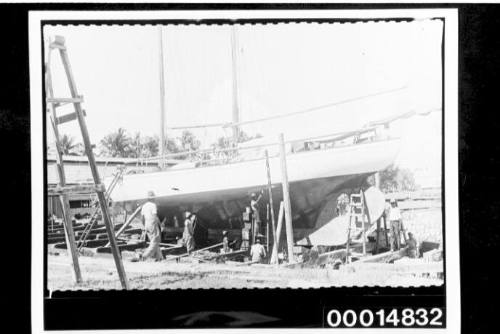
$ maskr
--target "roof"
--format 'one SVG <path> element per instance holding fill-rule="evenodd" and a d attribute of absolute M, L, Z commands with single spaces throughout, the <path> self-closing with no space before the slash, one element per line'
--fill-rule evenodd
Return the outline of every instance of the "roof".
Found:
<path fill-rule="evenodd" d="M 137 165 L 141 165 L 141 159 L 133 158 L 111 157 L 95 157 L 96 163 L 99 164 L 116 164 Z M 66 162 L 87 163 L 88 161 L 87 156 L 78 156 L 66 155 L 63 157 L 63 161 Z M 183 160 L 170 159 L 166 159 L 165 162 L 169 165 L 173 165 L 177 164 Z M 47 155 L 47 162 L 56 162 L 56 156 L 51 154 Z M 153 161 L 147 161 L 147 165 L 158 165 L 158 161 L 151 160 Z M 142 163 L 146 165 L 146 162 Z"/>

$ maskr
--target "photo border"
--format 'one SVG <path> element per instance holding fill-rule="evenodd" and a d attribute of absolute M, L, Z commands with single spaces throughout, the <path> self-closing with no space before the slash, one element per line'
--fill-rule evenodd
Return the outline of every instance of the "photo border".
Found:
<path fill-rule="evenodd" d="M 454 9 L 418 9 L 338 10 L 266 10 L 248 11 L 244 10 L 214 11 L 130 11 L 126 12 L 114 11 L 50 11 L 29 13 L 30 47 L 31 126 L 32 172 L 32 297 L 32 307 L 42 311 L 44 298 L 39 298 L 44 289 L 36 279 L 45 266 L 45 243 L 40 241 L 38 235 L 45 235 L 43 228 L 45 224 L 40 224 L 40 217 L 45 217 L 44 212 L 45 157 L 39 140 L 41 135 L 45 141 L 43 125 L 43 103 L 42 90 L 37 88 L 43 86 L 42 65 L 42 40 L 40 32 L 41 24 L 48 21 L 68 22 L 73 21 L 84 23 L 92 21 L 96 18 L 103 21 L 118 22 L 133 17 L 148 21 L 152 17 L 160 23 L 172 20 L 182 20 L 189 17 L 195 23 L 202 19 L 214 20 L 224 20 L 229 23 L 242 18 L 264 20 L 272 13 L 272 19 L 293 21 L 298 19 L 289 17 L 296 13 L 303 19 L 314 21 L 318 19 L 338 22 L 354 17 L 356 21 L 368 20 L 394 20 L 394 18 L 440 18 L 444 19 L 443 64 L 443 120 L 443 185 L 443 219 L 443 245 L 446 256 L 444 262 L 445 270 L 446 330 L 455 331 L 460 323 L 452 319 L 460 319 L 460 289 L 458 217 L 458 11 Z M 33 312 L 33 328 L 40 328 L 41 319 Z M 351 332 L 356 332 L 361 329 L 347 329 Z M 388 329 L 370 329 L 376 332 Z M 60 16 L 64 16 L 64 21 L 60 21 Z M 400 288 L 388 287 L 392 290 Z M 42 261 L 38 261 L 43 254 Z M 418 290 L 419 288 L 407 288 Z M 130 291 L 119 291 L 125 293 Z"/>

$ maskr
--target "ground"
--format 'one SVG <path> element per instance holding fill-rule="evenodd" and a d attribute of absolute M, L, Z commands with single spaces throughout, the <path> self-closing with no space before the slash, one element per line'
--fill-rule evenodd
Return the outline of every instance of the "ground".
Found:
<path fill-rule="evenodd" d="M 193 263 L 187 259 L 180 263 L 173 261 L 165 261 L 160 263 L 148 262 L 142 262 L 136 263 L 123 261 L 131 289 L 222 288 L 229 288 L 298 287 L 359 286 L 403 286 L 442 285 L 442 280 L 436 277 L 424 277 L 418 272 L 410 273 L 406 270 L 399 270 L 391 264 L 373 265 L 365 267 L 351 267 L 340 270 L 326 269 L 290 269 L 259 265 L 245 266 L 239 266 L 224 264 Z M 48 290 L 99 289 L 120 289 L 120 285 L 113 260 L 109 258 L 102 258 L 80 257 L 80 263 L 84 282 L 78 286 L 72 283 L 72 271 L 66 256 L 57 256 L 49 255 L 48 260 Z"/>
<path fill-rule="evenodd" d="M 291 269 L 266 265 L 250 265 L 198 263 L 188 258 L 183 258 L 179 264 L 174 261 L 152 262 L 137 262 L 123 261 L 131 289 L 222 288 L 262 288 L 266 287 L 295 288 L 342 286 L 414 286 L 443 285 L 442 275 L 435 273 L 443 269 L 442 261 L 431 264 L 434 274 L 421 273 L 422 264 L 420 259 L 415 262 L 406 262 L 398 264 L 367 264 L 343 267 L 339 270 L 328 268 L 300 269 Z M 101 289 L 121 289 L 115 265 L 112 258 L 80 256 L 80 265 L 84 282 L 77 286 L 72 281 L 72 270 L 67 256 L 63 252 L 59 256 L 48 254 L 48 290 Z M 442 242 L 442 219 L 440 207 L 424 210 L 403 211 L 406 230 L 414 233 L 418 241 Z"/>

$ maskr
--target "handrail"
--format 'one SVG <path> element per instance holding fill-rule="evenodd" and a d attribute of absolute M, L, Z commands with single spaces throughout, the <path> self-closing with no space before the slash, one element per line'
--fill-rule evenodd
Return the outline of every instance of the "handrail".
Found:
<path fill-rule="evenodd" d="M 196 150 L 174 153 L 169 153 L 164 155 L 160 155 L 155 157 L 141 158 L 140 161 L 152 161 L 171 157 L 193 155 L 207 153 L 219 153 L 235 151 L 251 150 L 259 148 L 263 148 L 280 145 L 278 142 L 272 142 L 268 143 L 243 147 L 235 147 L 223 149 L 210 149 Z M 305 138 L 289 140 L 285 141 L 286 144 L 301 142 L 314 141 L 326 138 L 331 138 L 332 142 L 338 139 L 334 137 L 338 137 L 350 134 L 354 136 L 367 132 L 372 131 L 377 127 L 368 127 L 359 130 L 338 132 L 330 134 Z"/>

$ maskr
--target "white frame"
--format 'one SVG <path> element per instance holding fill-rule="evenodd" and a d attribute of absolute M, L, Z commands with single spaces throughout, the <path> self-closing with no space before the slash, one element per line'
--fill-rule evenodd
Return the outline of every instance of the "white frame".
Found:
<path fill-rule="evenodd" d="M 43 290 L 44 256 L 43 231 L 44 195 L 43 172 L 44 152 L 41 144 L 43 137 L 42 71 L 41 36 L 41 20 L 120 20 L 135 19 L 146 20 L 193 19 L 239 19 L 252 18 L 257 19 L 276 18 L 325 18 L 329 19 L 350 18 L 384 18 L 411 17 L 419 19 L 434 17 L 445 18 L 445 29 L 444 70 L 445 75 L 444 98 L 445 111 L 443 120 L 445 125 L 444 151 L 445 170 L 443 175 L 446 187 L 444 201 L 445 214 L 446 292 L 446 329 L 417 329 L 426 333 L 460 333 L 460 292 L 458 186 L 458 9 L 379 9 L 377 10 L 281 10 L 195 11 L 33 11 L 29 13 L 29 40 L 31 116 L 32 223 L 32 276 L 31 280 L 32 298 L 32 332 L 43 332 Z M 406 333 L 414 331 L 414 329 L 369 329 L 370 333 Z M 335 329 L 339 332 L 366 333 L 364 329 Z M 296 329 L 273 329 L 272 332 L 292 333 L 301 331 Z M 238 333 L 252 333 L 252 329 L 239 329 Z M 135 330 L 128 333 L 142 333 L 144 330 Z M 118 331 L 101 331 L 106 334 Z M 160 332 L 160 330 L 148 330 L 148 332 Z M 198 330 L 189 330 L 189 332 L 198 332 Z M 315 332 L 322 331 L 316 328 Z"/>

